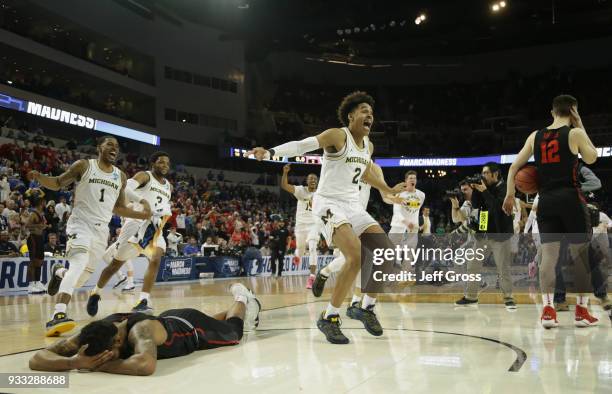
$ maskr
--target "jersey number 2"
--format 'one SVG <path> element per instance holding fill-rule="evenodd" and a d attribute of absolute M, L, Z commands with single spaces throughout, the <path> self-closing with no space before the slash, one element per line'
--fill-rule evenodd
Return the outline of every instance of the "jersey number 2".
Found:
<path fill-rule="evenodd" d="M 101 194 L 99 202 L 104 202 L 104 197 L 105 189 L 103 189 L 105 188 L 101 189 Z"/>
<path fill-rule="evenodd" d="M 360 175 L 361 175 L 362 169 L 359 167 L 355 169 L 355 175 L 352 181 L 353 184 L 358 184 Z"/>
<path fill-rule="evenodd" d="M 542 141 L 540 146 L 541 150 L 541 161 L 543 164 L 554 163 L 560 163 L 559 146 L 559 141 L 556 139 L 548 141 Z"/>

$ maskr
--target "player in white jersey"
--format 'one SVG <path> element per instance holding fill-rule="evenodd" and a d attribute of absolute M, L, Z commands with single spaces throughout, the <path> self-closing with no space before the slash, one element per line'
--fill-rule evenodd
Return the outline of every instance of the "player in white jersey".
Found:
<path fill-rule="evenodd" d="M 364 92 L 354 92 L 344 98 L 338 110 L 339 121 L 346 127 L 329 129 L 316 136 L 283 144 L 268 150 L 260 146 L 246 153 L 247 157 L 253 155 L 258 161 L 277 156 L 293 157 L 319 149 L 324 149 L 322 166 L 319 185 L 313 199 L 313 214 L 323 222 L 323 234 L 328 242 L 338 247 L 347 260 L 339 275 L 327 310 L 322 313 L 317 325 L 330 343 L 345 344 L 350 340 L 340 331 L 339 310 L 361 267 L 361 242 L 359 238 L 362 234 L 382 234 L 382 237 L 366 237 L 369 244 L 363 246 L 370 250 L 377 248 L 394 248 L 378 223 L 365 210 L 359 200 L 359 181 L 363 180 L 381 191 L 383 195 L 397 202 L 402 202 L 395 194 L 404 186 L 392 188 L 374 174 L 370 156 L 373 150 L 373 144 L 367 138 L 374 121 L 373 110 L 374 99 Z M 357 313 L 357 318 L 363 322 L 366 329 L 373 335 L 382 335 L 382 329 L 373 310 L 375 303 L 375 297 L 365 296 L 362 304 Z"/>
<path fill-rule="evenodd" d="M 425 193 L 416 188 L 417 180 L 417 173 L 413 169 L 405 173 L 404 182 L 405 180 L 405 189 L 398 195 L 404 199 L 403 204 L 393 204 L 393 214 L 391 222 L 391 228 L 389 232 L 389 237 L 395 245 L 405 245 L 412 249 L 417 247 L 419 227 L 419 214 L 425 200 Z"/>
<path fill-rule="evenodd" d="M 309 252 L 309 264 L 310 274 L 306 286 L 307 289 L 311 289 L 315 278 L 317 263 L 317 245 L 319 240 L 320 228 L 320 223 L 312 214 L 312 198 L 317 188 L 318 179 L 317 175 L 312 173 L 307 176 L 307 186 L 294 185 L 288 184 L 288 174 L 290 170 L 290 165 L 288 164 L 283 167 L 283 173 L 281 181 L 281 188 L 286 191 L 292 194 L 297 200 L 295 227 L 294 231 L 296 240 L 296 248 L 295 255 L 300 262 L 305 253 L 307 245 Z"/>
<path fill-rule="evenodd" d="M 155 281 L 161 261 L 166 249 L 166 243 L 162 233 L 165 222 L 170 215 L 170 202 L 172 190 L 171 183 L 166 179 L 170 166 L 170 159 L 168 154 L 164 152 L 154 152 L 150 157 L 151 171 L 140 171 L 127 181 L 126 195 L 130 201 L 140 209 L 139 205 L 145 203 L 152 207 L 153 217 L 147 220 L 127 219 L 122 226 L 120 234 L 116 242 L 109 246 L 104 256 L 105 261 L 109 264 L 103 271 L 96 285 L 90 294 L 87 305 L 87 311 L 90 316 L 95 316 L 98 311 L 98 304 L 101 298 L 99 292 L 122 266 L 125 262 L 131 260 L 141 254 L 146 255 L 149 261 L 138 303 L 132 310 L 133 312 L 152 313 L 150 293 Z"/>
<path fill-rule="evenodd" d="M 29 177 L 39 182 L 43 187 L 53 190 L 59 190 L 75 183 L 75 194 L 73 211 L 67 223 L 66 231 L 68 239 L 66 247 L 66 256 L 70 264 L 69 269 L 64 268 L 62 264 L 54 264 L 48 286 L 48 294 L 53 295 L 59 292 L 52 319 L 46 325 L 46 336 L 57 336 L 74 328 L 77 323 L 67 317 L 66 310 L 74 289 L 83 285 L 94 271 L 97 263 L 101 258 L 107 245 L 109 234 L 108 224 L 113 214 L 140 219 L 148 219 L 151 215 L 151 207 L 145 204 L 143 210 L 139 212 L 127 207 L 124 190 L 126 183 L 126 175 L 114 165 L 119 152 L 119 143 L 114 137 L 107 136 L 99 138 L 97 146 L 98 159 L 79 160 L 70 166 L 66 172 L 56 177 L 44 175 L 36 171 L 30 172 Z"/>
<path fill-rule="evenodd" d="M 334 259 L 327 265 L 320 270 L 317 275 L 312 288 L 313 294 L 316 297 L 320 297 L 324 289 L 326 281 L 332 273 L 340 272 L 346 260 L 337 247 L 334 251 Z M 361 295 L 354 289 L 358 288 L 361 289 L 361 283 L 360 276 L 358 273 L 353 285 L 353 296 L 347 310 L 347 316 L 352 317 L 355 310 L 354 308 L 358 308 L 361 301 Z M 359 195 L 360 203 L 366 211 L 369 202 L 371 186 L 362 180 L 359 184 Z M 377 174 L 381 177 L 383 177 L 382 170 L 377 164 L 373 163 L 372 165 Z"/>

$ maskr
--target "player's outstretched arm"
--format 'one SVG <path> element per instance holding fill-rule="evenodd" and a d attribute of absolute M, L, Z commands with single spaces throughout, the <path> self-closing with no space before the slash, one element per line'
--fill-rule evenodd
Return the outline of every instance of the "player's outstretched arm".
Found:
<path fill-rule="evenodd" d="M 150 179 L 149 175 L 146 171 L 141 171 L 136 173 L 133 177 L 127 180 L 125 187 L 125 195 L 129 202 L 140 202 L 142 205 L 142 199 L 137 195 L 136 190 L 142 187 L 148 183 Z"/>
<path fill-rule="evenodd" d="M 144 376 L 151 375 L 155 372 L 157 359 L 157 350 L 150 321 L 143 321 L 135 325 L 130 331 L 128 337 L 128 341 L 134 349 L 134 354 L 125 360 L 120 359 L 109 361 L 96 368 L 97 371 L 119 374 Z"/>
<path fill-rule="evenodd" d="M 368 165 L 362 177 L 363 181 L 378 189 L 386 203 L 401 203 L 402 199 L 393 195 L 400 192 L 405 188 L 405 183 L 399 183 L 393 187 L 389 187 L 384 178 L 384 175 L 380 166 L 371 161 Z"/>
<path fill-rule="evenodd" d="M 69 371 L 75 369 L 88 369 L 92 370 L 99 367 L 113 358 L 113 353 L 107 350 L 93 356 L 88 356 L 84 353 L 89 345 L 84 345 L 78 348 L 78 333 L 66 339 L 62 339 L 47 347 L 36 352 L 29 360 L 29 368 L 33 370 L 57 372 L 64 371 Z"/>
<path fill-rule="evenodd" d="M 87 171 L 89 164 L 87 160 L 82 159 L 73 163 L 66 172 L 58 176 L 50 176 L 42 174 L 35 170 L 29 172 L 28 177 L 30 180 L 34 180 L 40 183 L 45 188 L 56 191 L 68 186 L 75 182 L 80 180 L 83 174 Z"/>
<path fill-rule="evenodd" d="M 333 128 L 324 131 L 316 136 L 307 138 L 299 141 L 293 141 L 285 143 L 269 149 L 261 147 L 257 147 L 245 153 L 245 157 L 254 156 L 258 161 L 267 160 L 275 156 L 288 157 L 293 157 L 323 148 L 333 147 L 338 151 L 342 149 L 344 145 L 346 136 L 342 130 L 337 128 Z"/>
<path fill-rule="evenodd" d="M 122 217 L 141 219 L 145 220 L 150 218 L 152 214 L 151 209 L 147 201 L 143 199 L 139 202 L 143 205 L 143 211 L 137 211 L 126 206 L 126 197 L 125 193 L 126 183 L 127 183 L 125 174 L 121 172 L 122 181 L 122 185 L 121 189 L 113 210 L 114 213 Z"/>
<path fill-rule="evenodd" d="M 525 165 L 533 154 L 533 146 L 536 132 L 532 132 L 525 142 L 524 146 L 518 154 L 510 168 L 508 173 L 507 184 L 507 192 L 503 203 L 502 208 L 507 215 L 511 215 L 515 202 L 515 184 L 514 179 L 517 171 Z"/>
<path fill-rule="evenodd" d="M 288 183 L 288 174 L 290 171 L 290 164 L 288 164 L 283 167 L 283 174 L 281 180 L 281 188 L 286 191 L 292 194 L 295 194 L 295 186 Z"/>

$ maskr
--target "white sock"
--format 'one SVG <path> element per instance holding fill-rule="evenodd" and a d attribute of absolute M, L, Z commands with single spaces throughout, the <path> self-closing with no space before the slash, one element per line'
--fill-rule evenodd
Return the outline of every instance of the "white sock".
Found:
<path fill-rule="evenodd" d="M 588 306 L 588 304 L 589 296 L 583 295 L 578 295 L 576 296 L 577 300 L 577 304 L 581 306 L 582 307 L 587 308 Z"/>
<path fill-rule="evenodd" d="M 54 313 L 66 313 L 67 307 L 68 306 L 64 303 L 57 303 L 56 305 L 55 303 Z"/>
<path fill-rule="evenodd" d="M 363 298 L 362 304 L 362 308 L 366 309 L 367 308 L 370 306 L 374 306 L 376 302 L 376 298 L 373 298 L 365 294 Z"/>
<path fill-rule="evenodd" d="M 145 299 L 149 304 L 150 298 L 150 294 L 146 292 L 140 292 L 139 299 L 139 301 Z"/>
<path fill-rule="evenodd" d="M 101 289 L 96 285 L 91 291 L 92 296 L 94 294 L 98 294 L 98 293 Z"/>
<path fill-rule="evenodd" d="M 339 308 L 334 307 L 331 303 L 329 303 L 326 310 L 325 317 L 326 318 L 327 318 L 331 315 L 339 315 Z"/>
<path fill-rule="evenodd" d="M 544 307 L 545 306 L 549 306 L 554 308 L 554 293 L 542 293 L 542 298 Z"/>
<path fill-rule="evenodd" d="M 133 287 L 134 285 L 134 280 L 132 276 L 128 276 L 126 285 L 130 287 Z"/>
<path fill-rule="evenodd" d="M 65 268 L 61 268 L 56 271 L 55 275 L 60 278 L 63 278 L 68 269 Z"/>
<path fill-rule="evenodd" d="M 351 305 L 353 305 L 355 303 L 360 303 L 361 301 L 361 297 L 355 294 L 352 297 L 351 301 Z"/>
<path fill-rule="evenodd" d="M 245 306 L 247 303 L 248 298 L 244 295 L 236 295 L 234 299 L 236 301 L 234 302 L 239 302 L 244 304 Z"/>

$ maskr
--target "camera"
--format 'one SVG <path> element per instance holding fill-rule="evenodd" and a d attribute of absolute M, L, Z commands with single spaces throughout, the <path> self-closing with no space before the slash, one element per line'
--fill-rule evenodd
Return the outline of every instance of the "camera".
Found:
<path fill-rule="evenodd" d="M 450 190 L 446 190 L 445 193 L 444 198 L 445 200 L 449 200 L 450 198 L 454 198 L 459 199 L 463 197 L 463 194 L 461 190 L 457 188 Z"/>
<path fill-rule="evenodd" d="M 474 233 L 478 231 L 478 227 L 479 227 L 478 221 L 474 218 L 473 217 L 469 217 L 466 222 L 462 223 L 459 227 L 452 231 L 451 234 L 461 234 L 461 235 L 465 234 Z"/>
<path fill-rule="evenodd" d="M 469 176 L 465 178 L 465 182 L 466 182 L 469 184 L 479 184 L 481 183 L 483 179 L 481 174 L 474 174 L 476 175 Z"/>

